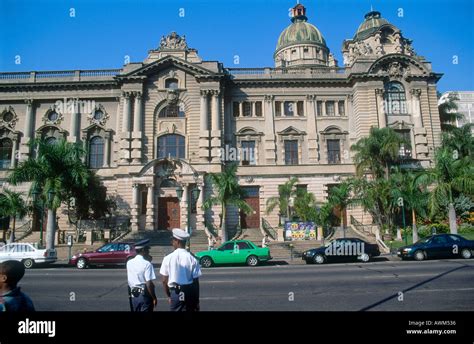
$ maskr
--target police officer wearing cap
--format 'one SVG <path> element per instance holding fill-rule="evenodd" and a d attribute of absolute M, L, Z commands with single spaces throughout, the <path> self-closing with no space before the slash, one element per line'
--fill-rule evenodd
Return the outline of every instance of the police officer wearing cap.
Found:
<path fill-rule="evenodd" d="M 137 251 L 137 255 L 132 259 L 127 262 L 127 273 L 129 290 L 130 304 L 132 312 L 152 312 L 157 303 L 157 299 L 155 293 L 155 287 L 153 282 L 156 278 L 153 266 L 150 261 L 150 257 L 149 252 L 150 246 L 143 244 L 135 245 L 135 250 Z"/>
<path fill-rule="evenodd" d="M 174 252 L 164 257 L 160 271 L 162 278 L 163 286 L 169 302 L 171 311 L 199 311 L 199 277 L 202 275 L 200 265 L 196 258 L 189 252 L 185 249 L 187 240 L 189 239 L 189 234 L 181 229 L 172 229 L 173 236 L 172 243 Z"/>

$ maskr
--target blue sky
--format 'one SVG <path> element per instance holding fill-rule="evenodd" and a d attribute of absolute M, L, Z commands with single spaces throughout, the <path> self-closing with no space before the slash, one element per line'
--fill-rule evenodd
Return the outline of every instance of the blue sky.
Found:
<path fill-rule="evenodd" d="M 127 54 L 133 62 L 143 61 L 149 50 L 158 46 L 161 36 L 173 31 L 186 35 L 189 46 L 197 49 L 202 59 L 222 61 L 226 67 L 255 67 L 274 66 L 272 57 L 279 34 L 289 23 L 288 11 L 297 1 L 231 0 L 212 1 L 182 0 L 60 0 L 0 0 L 0 71 L 11 71 L 120 68 L 124 63 L 124 58 Z M 415 51 L 432 62 L 435 72 L 445 73 L 439 84 L 439 91 L 454 90 L 474 90 L 474 1 L 470 0 L 307 0 L 301 2 L 306 6 L 309 21 L 320 29 L 330 49 L 342 65 L 341 47 L 343 39 L 352 38 L 357 28 L 371 7 L 381 12 L 383 17 L 401 29 L 406 38 L 413 39 Z M 234 55 L 239 55 L 240 65 L 234 65 Z M 15 64 L 15 56 L 20 56 L 22 64 Z M 70 17 L 70 7 L 75 9 L 75 17 Z M 458 56 L 458 64 L 453 64 L 453 56 Z M 399 9 L 403 9 L 403 17 L 398 17 Z M 180 16 L 180 9 L 184 9 L 184 16 Z"/>

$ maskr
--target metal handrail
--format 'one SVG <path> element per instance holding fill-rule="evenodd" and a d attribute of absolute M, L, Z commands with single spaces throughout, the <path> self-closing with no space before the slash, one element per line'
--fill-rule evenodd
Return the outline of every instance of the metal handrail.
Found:
<path fill-rule="evenodd" d="M 278 234 L 268 222 L 266 219 L 262 218 L 262 227 L 265 233 L 269 235 L 273 240 L 277 240 L 278 236 Z"/>

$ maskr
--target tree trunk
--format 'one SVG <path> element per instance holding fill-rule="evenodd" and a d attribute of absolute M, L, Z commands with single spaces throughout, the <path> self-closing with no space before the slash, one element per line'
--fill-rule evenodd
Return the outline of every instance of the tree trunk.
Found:
<path fill-rule="evenodd" d="M 341 213 L 340 222 L 341 220 L 340 227 L 341 232 L 342 230 L 343 238 L 346 238 L 346 233 L 344 225 L 344 210 L 342 207 L 341 210 L 340 215 Z"/>
<path fill-rule="evenodd" d="M 417 228 L 416 221 L 416 213 L 414 209 L 412 209 L 412 237 L 413 243 L 415 243 L 419 240 Z"/>
<path fill-rule="evenodd" d="M 221 235 L 222 243 L 226 241 L 227 241 L 227 237 L 226 222 L 226 208 L 225 204 L 222 204 L 222 218 L 221 231 Z"/>
<path fill-rule="evenodd" d="M 15 242 L 15 236 L 16 220 L 16 216 L 14 216 L 13 219 L 13 224 L 12 229 L 11 238 L 10 242 L 12 243 Z"/>
<path fill-rule="evenodd" d="M 454 205 L 453 203 L 449 203 L 449 219 L 450 233 L 453 234 L 457 234 L 457 229 L 456 214 L 455 210 Z"/>
<path fill-rule="evenodd" d="M 56 211 L 52 209 L 48 209 L 47 212 L 47 223 L 46 244 L 46 249 L 54 249 L 55 247 L 55 236 L 56 226 L 55 221 L 56 221 L 55 217 Z"/>
<path fill-rule="evenodd" d="M 402 241 L 403 239 L 401 234 L 401 230 L 400 227 L 397 226 L 396 237 L 397 240 Z"/>

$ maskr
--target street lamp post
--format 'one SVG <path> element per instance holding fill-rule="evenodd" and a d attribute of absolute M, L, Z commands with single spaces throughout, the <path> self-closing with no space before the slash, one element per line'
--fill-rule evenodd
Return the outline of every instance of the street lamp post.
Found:
<path fill-rule="evenodd" d="M 404 201 L 402 197 L 399 197 L 398 200 L 398 205 L 401 206 L 402 210 L 402 217 L 403 225 L 403 229 L 405 236 L 405 244 L 408 245 L 407 238 L 406 227 L 405 214 L 404 205 Z"/>

